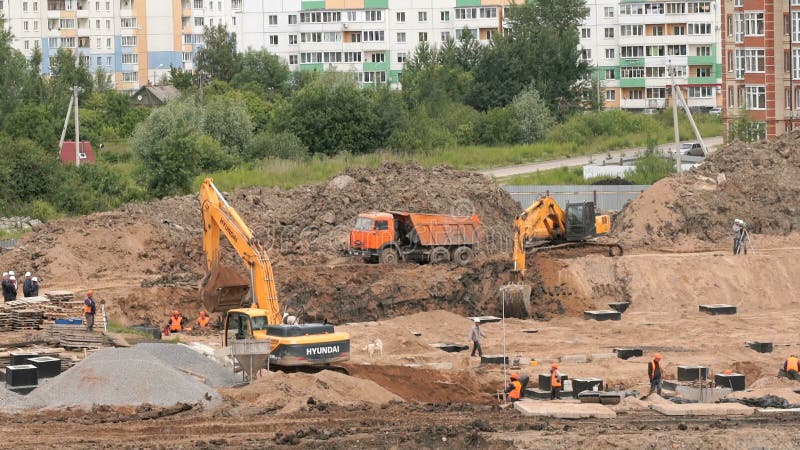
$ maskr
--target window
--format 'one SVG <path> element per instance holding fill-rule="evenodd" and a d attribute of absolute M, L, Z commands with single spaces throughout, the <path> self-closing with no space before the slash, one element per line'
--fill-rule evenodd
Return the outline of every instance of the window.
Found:
<path fill-rule="evenodd" d="M 423 11 L 420 11 L 418 14 L 418 21 L 421 22 L 425 22 L 428 20 L 427 17 L 427 12 Z"/>
<path fill-rule="evenodd" d="M 278 35 L 269 35 L 268 37 L 269 41 L 269 45 L 275 46 L 278 45 Z"/>
<path fill-rule="evenodd" d="M 664 14 L 664 3 L 646 3 L 644 6 L 645 14 L 652 15 L 660 15 Z"/>
<path fill-rule="evenodd" d="M 702 13 L 711 13 L 711 2 L 702 1 L 700 2 L 690 2 L 687 4 L 688 8 L 688 12 L 693 14 Z"/>
<path fill-rule="evenodd" d="M 38 2 L 33 2 L 33 11 L 36 12 L 38 11 Z M 1 7 L 3 5 L 0 5 L 0 9 Z"/>
<path fill-rule="evenodd" d="M 581 52 L 581 59 L 585 61 L 591 60 L 591 49 L 582 49 Z"/>
<path fill-rule="evenodd" d="M 735 79 L 743 79 L 745 70 L 745 49 L 735 49 Z"/>
<path fill-rule="evenodd" d="M 111 11 L 111 3 L 109 2 L 105 2 L 105 11 Z"/>
<path fill-rule="evenodd" d="M 278 23 L 278 16 L 276 15 L 269 15 L 268 18 L 268 24 L 271 25 L 277 25 Z"/>
<path fill-rule="evenodd" d="M 639 58 L 644 57 L 644 46 L 622 46 L 620 49 L 622 58 Z"/>
<path fill-rule="evenodd" d="M 111 20 L 109 19 L 107 19 L 105 23 L 105 28 L 109 30 L 111 29 Z"/>
<path fill-rule="evenodd" d="M 396 15 L 396 21 L 399 22 L 404 22 L 406 21 L 406 17 L 405 12 L 397 12 Z"/>
<path fill-rule="evenodd" d="M 660 66 L 653 67 L 646 67 L 645 76 L 649 78 L 664 78 L 667 76 L 666 67 Z"/>
<path fill-rule="evenodd" d="M 96 44 L 95 48 L 101 48 L 101 38 L 96 38 Z"/>
<path fill-rule="evenodd" d="M 121 36 L 121 46 L 125 47 L 129 47 L 136 46 L 137 42 L 137 36 Z"/>
<path fill-rule="evenodd" d="M 182 62 L 192 62 L 193 58 L 192 57 L 192 53 L 190 52 L 182 52 Z"/>
<path fill-rule="evenodd" d="M 130 18 L 121 18 L 121 28 L 136 28 L 137 24 L 137 20 L 134 16 Z"/>
<path fill-rule="evenodd" d="M 344 55 L 344 61 L 347 62 L 361 62 L 362 60 L 362 56 L 361 52 L 345 52 Z"/>
<path fill-rule="evenodd" d="M 735 99 L 734 90 L 731 86 L 728 89 L 728 97 L 727 99 L 729 108 L 730 107 L 735 107 Z"/>
<path fill-rule="evenodd" d="M 374 63 L 381 63 L 385 62 L 385 54 L 383 53 L 372 53 L 371 56 L 371 62 Z"/>
<path fill-rule="evenodd" d="M 28 2 L 23 2 L 23 12 L 28 12 Z"/>
<path fill-rule="evenodd" d="M 605 28 L 604 31 L 605 38 L 614 38 L 614 28 L 612 27 L 608 27 L 610 28 Z"/>
<path fill-rule="evenodd" d="M 95 28 L 99 30 L 101 27 L 101 22 L 98 18 L 95 22 Z"/>
<path fill-rule="evenodd" d="M 753 110 L 761 110 L 766 109 L 766 90 L 765 86 L 746 86 L 746 108 Z"/>
<path fill-rule="evenodd" d="M 662 99 L 666 98 L 666 88 L 646 88 L 646 98 L 649 99 Z"/>
<path fill-rule="evenodd" d="M 679 78 L 684 78 L 686 77 L 688 72 L 687 70 L 687 66 L 683 66 L 679 65 L 677 66 L 673 66 L 673 69 L 675 73 L 675 76 Z"/>
<path fill-rule="evenodd" d="M 289 15 L 288 18 L 288 24 L 292 25 L 297 24 L 297 15 Z M 295 55 L 294 55 L 295 57 L 297 56 Z"/>
<path fill-rule="evenodd" d="M 641 100 L 644 98 L 644 94 L 643 89 L 633 89 L 628 92 L 628 99 L 633 100 Z"/>
<path fill-rule="evenodd" d="M 450 11 L 441 11 L 440 14 L 440 20 L 443 21 L 449 21 L 450 19 Z"/>
<path fill-rule="evenodd" d="M 735 13 L 734 16 L 735 27 L 734 30 L 734 38 L 736 43 L 743 43 L 744 33 L 744 17 L 743 13 Z"/>
<path fill-rule="evenodd" d="M 363 31 L 362 34 L 364 42 L 384 42 L 384 31 L 380 30 L 373 30 L 371 31 Z"/>
<path fill-rule="evenodd" d="M 102 64 L 102 57 L 98 57 L 100 56 L 96 57 L 96 64 L 97 66 L 101 66 Z"/>
<path fill-rule="evenodd" d="M 418 34 L 418 38 L 419 42 L 427 42 L 428 38 L 427 32 L 419 32 Z"/>
<path fill-rule="evenodd" d="M 406 41 L 406 33 L 404 32 L 398 32 L 396 36 L 396 39 L 398 43 L 405 43 Z"/>
<path fill-rule="evenodd" d="M 687 53 L 687 46 L 685 45 L 668 45 L 667 48 L 667 55 L 670 56 L 685 56 Z"/>
<path fill-rule="evenodd" d="M 734 0 L 734 7 L 742 7 L 743 5 L 743 0 Z"/>
<path fill-rule="evenodd" d="M 608 101 L 615 101 L 616 99 L 616 91 L 614 90 L 606 90 L 605 93 L 605 99 Z"/>
<path fill-rule="evenodd" d="M 666 14 L 685 14 L 686 12 L 686 3 L 667 3 L 666 6 Z"/>
<path fill-rule="evenodd" d="M 59 38 L 55 37 L 48 39 L 48 44 L 49 48 L 56 49 L 60 47 L 60 42 Z"/>
<path fill-rule="evenodd" d="M 341 22 L 341 12 L 336 11 L 330 12 L 324 12 L 319 11 L 315 12 L 306 12 L 300 13 L 300 23 L 324 23 Z"/>
<path fill-rule="evenodd" d="M 477 16 L 477 8 L 456 8 L 455 12 L 455 16 L 456 20 L 475 19 Z"/>
<path fill-rule="evenodd" d="M 76 38 L 72 37 L 67 37 L 69 38 L 61 38 L 61 47 L 66 48 L 75 48 L 76 46 Z"/>
<path fill-rule="evenodd" d="M 673 27 L 673 35 L 685 35 L 685 27 L 681 25 L 678 25 Z"/>
<path fill-rule="evenodd" d="M 696 52 L 696 56 L 711 56 L 711 47 L 709 46 L 699 46 L 695 48 Z"/>
<path fill-rule="evenodd" d="M 39 22 L 38 20 L 34 20 L 33 23 L 33 29 L 34 31 L 38 31 L 39 27 Z"/>
<path fill-rule="evenodd" d="M 497 8 L 495 7 L 482 7 L 479 12 L 480 14 L 480 18 L 496 18 L 497 16 Z"/>
<path fill-rule="evenodd" d="M 620 5 L 620 15 L 640 15 L 644 14 L 644 4 L 627 4 L 623 5 Z"/>
<path fill-rule="evenodd" d="M 605 51 L 605 58 L 608 59 L 614 59 L 615 57 L 615 48 L 606 48 Z"/>
<path fill-rule="evenodd" d="M 443 42 L 450 41 L 448 40 L 452 39 L 451 33 L 448 31 L 442 31 L 440 37 L 442 39 L 439 39 Z"/>
<path fill-rule="evenodd" d="M 665 48 L 664 46 L 660 46 L 656 45 L 658 46 L 648 46 L 647 49 L 647 56 L 653 57 L 664 56 L 665 56 Z"/>
<path fill-rule="evenodd" d="M 357 32 L 350 34 L 350 42 L 356 43 L 358 42 L 362 42 L 362 37 L 361 33 Z"/>
<path fill-rule="evenodd" d="M 397 53 L 397 62 L 400 63 L 404 63 L 406 60 L 406 53 L 400 52 L 401 53 Z"/>
<path fill-rule="evenodd" d="M 74 29 L 75 27 L 75 19 L 60 19 L 59 25 L 60 29 Z"/>
<path fill-rule="evenodd" d="M 651 36 L 663 36 L 664 34 L 664 27 L 659 25 L 660 26 L 653 26 L 651 29 Z"/>
<path fill-rule="evenodd" d="M 379 72 L 364 72 L 364 83 L 386 83 L 386 72 L 381 71 Z M 376 229 L 378 229 L 379 223 L 381 221 L 376 221 Z M 387 230 L 388 228 L 388 223 L 384 225 Z"/>
<path fill-rule="evenodd" d="M 204 17 L 194 17 L 194 25 L 197 26 L 203 26 L 204 24 Z"/>
<path fill-rule="evenodd" d="M 300 41 L 304 43 L 311 42 L 315 43 L 324 42 L 341 42 L 341 34 L 338 32 L 306 32 L 301 34 Z M 277 43 L 277 35 L 273 35 L 276 39 Z"/>
<path fill-rule="evenodd" d="M 644 67 L 620 67 L 620 78 L 644 78 Z"/>
<path fill-rule="evenodd" d="M 24 42 L 24 49 L 27 50 L 29 49 L 29 42 L 30 41 L 26 40 Z"/>
<path fill-rule="evenodd" d="M 764 12 L 749 12 L 744 14 L 745 28 L 745 36 L 764 36 Z"/>
<path fill-rule="evenodd" d="M 138 72 L 123 72 L 122 75 L 122 81 L 128 83 L 133 83 L 138 82 Z"/>
<path fill-rule="evenodd" d="M 711 34 L 711 28 L 712 28 L 710 23 L 691 23 L 687 25 L 688 31 L 687 35 L 706 35 Z"/>
<path fill-rule="evenodd" d="M 112 64 L 112 58 L 113 57 L 110 56 L 106 57 L 106 63 L 105 65 L 110 67 Z"/>
<path fill-rule="evenodd" d="M 138 54 L 122 54 L 121 57 L 121 63 L 124 64 L 138 64 Z"/>
<path fill-rule="evenodd" d="M 23 29 L 24 31 L 28 31 L 29 27 L 29 25 L 28 21 L 24 21 L 23 24 Z"/>
<path fill-rule="evenodd" d="M 614 7 L 604 7 L 604 17 L 609 18 L 613 18 L 614 16 Z"/>
<path fill-rule="evenodd" d="M 620 27 L 620 32 L 621 36 L 643 36 L 644 32 L 644 27 L 641 25 L 624 25 Z"/>
<path fill-rule="evenodd" d="M 764 73 L 765 69 L 765 49 L 745 49 L 745 73 Z"/>
<path fill-rule="evenodd" d="M 714 91 L 714 87 L 689 87 L 688 94 L 689 98 L 709 98 L 713 97 Z"/>
<path fill-rule="evenodd" d="M 800 79 L 800 49 L 792 49 L 792 79 Z M 797 104 L 800 105 L 800 103 Z"/>
<path fill-rule="evenodd" d="M 616 77 L 616 71 L 613 69 L 606 69 L 605 72 L 605 79 L 615 79 Z"/>
<path fill-rule="evenodd" d="M 791 14 L 792 34 L 791 39 L 794 43 L 800 41 L 800 11 L 792 11 Z"/>
<path fill-rule="evenodd" d="M 347 21 L 350 22 L 354 22 L 358 20 L 358 12 L 356 11 L 348 11 L 347 14 Z"/>
<path fill-rule="evenodd" d="M 342 62 L 342 52 L 310 52 L 306 53 L 300 53 L 300 62 L 304 64 L 307 63 L 335 63 Z"/>
<path fill-rule="evenodd" d="M 591 29 L 589 28 L 582 28 L 581 31 L 581 38 L 591 38 Z"/>
<path fill-rule="evenodd" d="M 369 11 L 365 11 L 365 15 L 366 19 L 365 20 L 369 22 L 379 22 L 383 21 L 382 15 L 382 11 L 380 10 L 367 10 Z"/>
<path fill-rule="evenodd" d="M 290 34 L 288 37 L 288 41 L 289 45 L 297 45 L 298 43 L 298 35 L 294 34 Z"/>
<path fill-rule="evenodd" d="M 197 9 L 202 9 L 203 7 L 203 0 L 194 0 L 194 8 Z"/>
<path fill-rule="evenodd" d="M 695 70 L 695 76 L 698 77 L 709 77 L 711 73 L 711 68 L 708 66 L 703 66 L 701 67 L 696 67 Z"/>
<path fill-rule="evenodd" d="M 289 55 L 289 64 L 294 65 L 298 64 L 298 55 L 294 54 L 293 55 Z"/>

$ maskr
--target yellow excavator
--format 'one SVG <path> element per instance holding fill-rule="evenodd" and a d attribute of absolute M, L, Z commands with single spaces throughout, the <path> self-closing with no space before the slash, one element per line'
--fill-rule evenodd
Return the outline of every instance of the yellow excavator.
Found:
<path fill-rule="evenodd" d="M 237 339 L 270 340 L 270 349 L 269 364 L 282 367 L 301 366 L 322 366 L 349 360 L 350 352 L 350 337 L 348 333 L 335 332 L 332 324 L 300 324 L 298 315 L 290 315 L 286 310 L 281 312 L 270 260 L 261 243 L 216 187 L 211 178 L 206 178 L 200 188 L 203 232 L 203 246 L 206 258 L 206 275 L 202 281 L 201 296 L 204 304 L 210 312 L 226 312 L 224 325 L 223 346 L 228 346 L 231 341 Z M 225 236 L 242 260 L 249 273 L 249 281 L 232 268 L 220 264 L 220 234 Z"/>
<path fill-rule="evenodd" d="M 622 255 L 623 249 L 618 243 L 598 242 L 596 238 L 609 232 L 611 227 L 610 215 L 596 215 L 593 202 L 573 203 L 567 204 L 565 212 L 552 197 L 542 196 L 523 212 L 516 217 L 514 224 L 514 264 L 513 277 L 515 282 L 522 282 L 526 268 L 526 253 L 532 251 L 541 251 L 559 248 L 588 246 L 606 248 L 610 257 Z"/>

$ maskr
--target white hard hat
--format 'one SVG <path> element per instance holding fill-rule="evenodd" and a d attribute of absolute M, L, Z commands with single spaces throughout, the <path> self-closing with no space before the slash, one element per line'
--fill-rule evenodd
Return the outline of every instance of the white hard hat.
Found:
<path fill-rule="evenodd" d="M 34 277 L 33 276 L 32 281 L 38 282 L 38 277 Z"/>
<path fill-rule="evenodd" d="M 25 275 L 25 277 L 30 277 L 31 275 L 31 273 L 30 272 L 26 272 Z"/>
<path fill-rule="evenodd" d="M 9 271 L 9 275 L 12 276 L 16 275 L 15 274 L 15 272 L 13 271 Z"/>
<path fill-rule="evenodd" d="M 11 277 L 10 275 L 10 280 L 16 280 L 16 277 L 12 275 Z"/>
<path fill-rule="evenodd" d="M 473 318 L 473 321 L 476 323 L 480 323 L 480 320 L 477 318 Z"/>

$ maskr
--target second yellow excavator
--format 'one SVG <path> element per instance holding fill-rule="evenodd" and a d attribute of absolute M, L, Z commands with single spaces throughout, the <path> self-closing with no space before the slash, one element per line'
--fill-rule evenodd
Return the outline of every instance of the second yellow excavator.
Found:
<path fill-rule="evenodd" d="M 223 346 L 227 346 L 232 340 L 241 339 L 270 340 L 270 364 L 278 366 L 322 366 L 349 360 L 350 350 L 350 337 L 348 333 L 335 332 L 332 324 L 299 324 L 298 315 L 289 315 L 286 310 L 281 312 L 270 260 L 262 244 L 218 190 L 211 179 L 207 178 L 200 187 L 200 201 L 202 213 L 203 239 L 207 274 L 202 283 L 201 295 L 206 308 L 212 312 L 226 312 L 223 339 Z M 249 272 L 249 281 L 234 270 L 220 264 L 220 234 L 224 235 L 243 261 Z M 242 307 L 244 302 L 250 307 Z"/>
<path fill-rule="evenodd" d="M 609 256 L 620 256 L 624 251 L 618 243 L 598 242 L 596 238 L 609 232 L 611 227 L 610 215 L 596 215 L 593 202 L 573 203 L 567 204 L 565 212 L 552 197 L 542 196 L 523 212 L 516 217 L 514 224 L 514 263 L 513 277 L 515 282 L 521 282 L 526 269 L 526 253 L 532 250 L 540 251 L 558 248 L 586 246 L 603 247 L 608 249 Z"/>

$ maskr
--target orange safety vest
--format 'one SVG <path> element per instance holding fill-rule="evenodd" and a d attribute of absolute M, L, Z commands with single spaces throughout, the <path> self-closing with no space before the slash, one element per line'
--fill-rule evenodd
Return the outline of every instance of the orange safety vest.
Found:
<path fill-rule="evenodd" d="M 650 369 L 648 374 L 651 381 L 654 379 L 654 376 L 656 372 L 656 363 L 659 370 L 661 369 L 661 366 L 660 361 L 656 362 L 657 361 L 653 360 L 649 363 L 649 369 Z"/>
<path fill-rule="evenodd" d="M 169 326 L 170 331 L 174 332 L 175 331 L 181 331 L 182 329 L 181 320 L 182 322 L 182 317 L 180 316 L 174 317 L 176 316 L 171 316 L 170 319 L 170 328 Z"/>
<path fill-rule="evenodd" d="M 205 328 L 208 324 L 210 321 L 210 317 L 208 316 L 199 316 L 197 320 L 198 323 L 201 328 Z"/>
<path fill-rule="evenodd" d="M 84 313 L 87 314 L 91 313 L 91 307 L 88 305 L 84 305 Z"/>
<path fill-rule="evenodd" d="M 556 369 L 551 372 L 551 388 L 556 388 L 561 387 L 561 380 Z"/>
<path fill-rule="evenodd" d="M 509 392 L 509 398 L 514 400 L 518 400 L 521 398 L 522 384 L 519 380 L 514 380 L 510 383 L 514 386 L 514 389 Z"/>
<path fill-rule="evenodd" d="M 786 369 L 787 372 L 791 370 L 795 371 L 800 372 L 800 360 L 797 358 L 793 357 L 789 357 L 787 360 Z"/>

